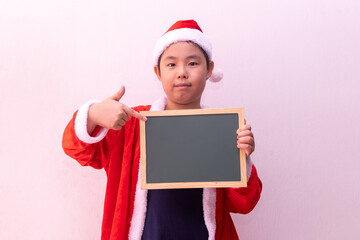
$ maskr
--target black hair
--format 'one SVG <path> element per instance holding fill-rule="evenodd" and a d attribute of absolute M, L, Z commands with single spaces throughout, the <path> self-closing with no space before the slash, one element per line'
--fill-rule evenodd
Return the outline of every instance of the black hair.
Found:
<path fill-rule="evenodd" d="M 210 65 L 210 60 L 208 55 L 205 50 L 196 43 L 190 40 L 188 40 L 183 42 L 191 43 L 198 47 L 202 52 L 203 53 L 206 60 L 207 68 L 208 70 Z M 160 63 L 162 56 L 165 51 L 159 56 L 158 60 L 157 65 L 159 73 L 160 75 Z"/>

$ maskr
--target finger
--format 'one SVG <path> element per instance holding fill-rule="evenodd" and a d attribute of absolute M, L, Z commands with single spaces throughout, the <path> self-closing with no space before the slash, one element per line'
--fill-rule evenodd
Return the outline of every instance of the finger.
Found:
<path fill-rule="evenodd" d="M 240 131 L 238 134 L 237 138 L 248 136 L 249 136 L 253 137 L 253 133 L 249 130 L 243 130 L 245 131 Z"/>
<path fill-rule="evenodd" d="M 250 146 L 252 145 L 244 144 L 238 144 L 237 147 L 245 151 L 246 155 L 248 156 L 254 151 L 254 147 Z"/>
<path fill-rule="evenodd" d="M 125 92 L 125 87 L 123 86 L 121 86 L 120 90 L 110 97 L 110 99 L 112 99 L 118 101 L 122 98 Z"/>
<path fill-rule="evenodd" d="M 119 119 L 117 123 L 121 126 L 124 126 L 126 122 L 125 120 L 121 119 Z"/>
<path fill-rule="evenodd" d="M 115 130 L 120 130 L 122 126 L 123 125 L 117 124 L 115 126 L 114 125 L 112 129 Z"/>
<path fill-rule="evenodd" d="M 130 120 L 130 116 L 126 113 L 123 113 L 122 118 L 125 122 L 126 121 Z"/>
<path fill-rule="evenodd" d="M 118 119 L 122 119 L 122 120 L 126 121 L 130 120 L 130 116 L 127 114 L 126 110 L 127 106 L 123 104 L 121 104 L 121 111 L 119 113 Z"/>
<path fill-rule="evenodd" d="M 253 146 L 255 145 L 254 138 L 250 136 L 245 136 L 247 137 L 242 137 L 238 139 L 237 143 L 244 144 L 249 144 Z"/>
<path fill-rule="evenodd" d="M 236 133 L 239 134 L 239 132 L 247 130 L 250 130 L 251 132 L 251 125 L 247 125 L 249 124 L 245 125 L 244 125 L 237 130 Z"/>
<path fill-rule="evenodd" d="M 146 121 L 147 119 L 147 118 L 136 111 L 125 105 L 124 104 L 124 109 L 127 114 L 139 119 L 139 120 Z"/>
<path fill-rule="evenodd" d="M 246 130 L 250 130 L 251 132 L 251 125 L 247 124 L 243 126 L 239 129 L 242 131 Z"/>
<path fill-rule="evenodd" d="M 251 131 L 251 125 L 245 125 L 241 127 L 240 127 L 237 132 L 238 133 L 242 131 L 248 130 Z"/>
<path fill-rule="evenodd" d="M 117 130 L 119 130 L 124 124 L 125 126 L 125 121 L 121 119 L 118 120 L 113 124 L 112 129 Z"/>
<path fill-rule="evenodd" d="M 253 147 L 251 145 L 247 144 L 239 144 L 238 142 L 237 147 L 243 150 L 248 151 L 252 149 Z"/>

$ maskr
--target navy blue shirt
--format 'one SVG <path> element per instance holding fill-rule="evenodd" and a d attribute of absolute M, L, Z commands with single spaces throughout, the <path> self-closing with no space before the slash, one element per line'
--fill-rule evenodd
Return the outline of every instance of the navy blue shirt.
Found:
<path fill-rule="evenodd" d="M 208 239 L 208 232 L 204 221 L 202 200 L 203 198 L 203 189 L 165 189 L 163 190 L 148 190 L 147 211 L 142 239 L 143 240 L 181 240 L 185 239 L 190 240 L 203 240 Z"/>

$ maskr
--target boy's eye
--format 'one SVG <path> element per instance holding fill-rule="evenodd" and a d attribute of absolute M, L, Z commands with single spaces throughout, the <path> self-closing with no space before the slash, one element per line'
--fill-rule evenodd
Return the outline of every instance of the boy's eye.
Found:
<path fill-rule="evenodd" d="M 176 65 L 173 63 L 168 63 L 167 66 L 170 67 L 174 67 Z"/>
<path fill-rule="evenodd" d="M 198 65 L 198 63 L 196 62 L 190 62 L 189 65 L 192 66 Z"/>

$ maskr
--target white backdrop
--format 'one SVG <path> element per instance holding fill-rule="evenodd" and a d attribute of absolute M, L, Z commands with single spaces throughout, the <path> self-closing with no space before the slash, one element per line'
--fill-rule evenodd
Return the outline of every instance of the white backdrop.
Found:
<path fill-rule="evenodd" d="M 89 99 L 102 99 L 115 93 L 122 83 L 127 87 L 123 102 L 129 105 L 150 104 L 162 94 L 161 86 L 154 76 L 151 56 L 154 43 L 175 20 L 193 18 L 198 22 L 213 44 L 215 64 L 225 72 L 224 81 L 218 84 L 208 83 L 203 99 L 204 104 L 215 107 L 244 107 L 247 121 L 253 126 L 256 142 L 253 158 L 264 186 L 262 196 L 255 210 L 247 215 L 233 215 L 240 239 L 254 240 L 259 239 L 359 239 L 360 201 L 359 189 L 360 97 L 360 2 L 355 0 L 233 1 L 159 1 L 31 0 L 0 0 L 0 159 L 1 163 L 0 184 L 0 239 L 45 239 L 64 240 L 100 239 L 101 220 L 106 179 L 105 172 L 81 166 L 63 153 L 61 146 L 62 132 L 75 110 Z"/>

